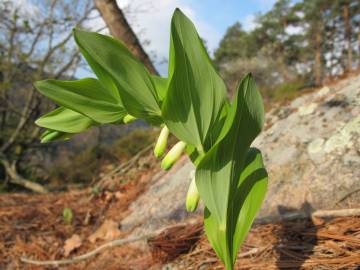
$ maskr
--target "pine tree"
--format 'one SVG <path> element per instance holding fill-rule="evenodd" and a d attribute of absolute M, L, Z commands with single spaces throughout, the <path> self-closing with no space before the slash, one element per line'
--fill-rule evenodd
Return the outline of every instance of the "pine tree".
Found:
<path fill-rule="evenodd" d="M 241 25 L 238 21 L 235 24 L 229 27 L 220 43 L 219 47 L 214 54 L 215 58 L 215 62 L 219 65 L 222 63 L 230 61 L 237 58 L 248 58 L 254 56 L 258 49 L 253 35 L 250 32 L 250 34 L 243 30 Z"/>

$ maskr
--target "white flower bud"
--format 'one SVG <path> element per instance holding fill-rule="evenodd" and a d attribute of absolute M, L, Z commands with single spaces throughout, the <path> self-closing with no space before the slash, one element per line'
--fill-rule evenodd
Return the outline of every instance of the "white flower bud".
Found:
<path fill-rule="evenodd" d="M 154 151 L 154 155 L 158 158 L 159 158 L 164 154 L 167 144 L 167 142 L 169 134 L 169 129 L 165 126 L 164 126 L 161 131 L 155 146 Z"/>
<path fill-rule="evenodd" d="M 162 168 L 166 170 L 170 169 L 173 165 L 179 158 L 184 150 L 186 146 L 186 143 L 181 141 L 180 141 L 172 147 L 172 148 L 167 154 L 162 161 L 161 166 Z"/>
<path fill-rule="evenodd" d="M 186 198 L 186 210 L 189 212 L 194 212 L 197 208 L 200 197 L 199 193 L 196 186 L 195 176 L 193 176 L 190 184 L 189 187 Z"/>

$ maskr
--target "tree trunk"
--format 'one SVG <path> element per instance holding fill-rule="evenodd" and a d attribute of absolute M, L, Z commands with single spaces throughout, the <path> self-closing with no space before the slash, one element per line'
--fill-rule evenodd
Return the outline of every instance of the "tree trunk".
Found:
<path fill-rule="evenodd" d="M 345 30 L 345 38 L 347 42 L 348 51 L 347 52 L 347 59 L 348 57 L 347 66 L 347 72 L 351 72 L 352 70 L 352 37 L 350 20 L 349 7 L 349 3 L 346 3 L 343 8 L 343 15 Z"/>
<path fill-rule="evenodd" d="M 94 0 L 96 8 L 97 8 L 109 29 L 111 34 L 115 37 L 123 41 L 139 60 L 143 62 L 150 72 L 154 74 L 158 74 L 149 57 L 142 47 L 138 39 L 128 23 L 122 11 L 117 5 L 116 0 Z"/>
<path fill-rule="evenodd" d="M 315 84 L 317 85 L 321 85 L 322 83 L 322 35 L 321 31 L 317 31 L 315 37 L 315 62 L 314 66 L 315 76 Z"/>

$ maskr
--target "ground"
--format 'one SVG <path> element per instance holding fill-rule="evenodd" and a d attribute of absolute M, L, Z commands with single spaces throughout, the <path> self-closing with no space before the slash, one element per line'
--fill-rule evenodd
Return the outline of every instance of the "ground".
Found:
<path fill-rule="evenodd" d="M 0 269 L 183 269 L 223 269 L 204 236 L 202 226 L 202 205 L 195 214 L 187 214 L 183 205 L 193 166 L 184 157 L 168 172 L 161 172 L 159 162 L 153 157 L 151 146 L 134 159 L 118 167 L 105 170 L 97 187 L 43 195 L 36 195 L 25 193 L 0 195 Z M 283 106 L 274 108 L 268 113 L 266 129 L 256 143 L 264 153 L 270 177 L 270 187 L 260 217 L 298 212 L 310 215 L 315 209 L 359 207 L 359 156 L 360 129 L 359 124 L 360 76 L 355 76 L 305 95 Z M 259 219 L 251 231 L 240 253 L 236 269 L 360 269 L 360 217 L 327 218 L 301 218 L 294 220 L 278 220 L 265 224 Z M 37 266 L 21 261 L 22 257 L 37 260 L 56 260 L 72 258 L 93 250 L 103 244 L 113 240 L 130 238 L 148 234 L 145 239 L 109 249 L 80 262 L 59 266 Z M 73 217 L 68 223 L 63 216 L 63 210 L 70 207 Z M 159 233 L 150 236 L 155 231 Z"/>

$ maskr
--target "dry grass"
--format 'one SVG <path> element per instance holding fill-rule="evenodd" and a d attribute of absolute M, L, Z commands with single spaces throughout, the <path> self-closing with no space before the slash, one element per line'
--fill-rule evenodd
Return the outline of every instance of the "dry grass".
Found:
<path fill-rule="evenodd" d="M 235 269 L 306 269 L 359 269 L 360 263 L 360 217 L 344 217 L 326 221 L 318 219 L 313 221 L 309 220 L 300 220 L 274 224 L 256 225 L 251 231 L 239 254 L 238 260 Z M 181 267 L 179 269 L 224 269 L 222 265 L 216 257 L 205 236 L 202 236 L 200 240 L 191 252 L 181 256 L 172 263 Z M 199 230 L 198 225 L 193 225 L 194 232 Z M 161 245 L 158 241 L 157 250 L 161 249 Z M 168 249 L 162 249 L 170 253 L 175 252 Z M 167 248 L 166 240 L 163 245 Z M 158 250 L 154 255 L 160 254 Z"/>

